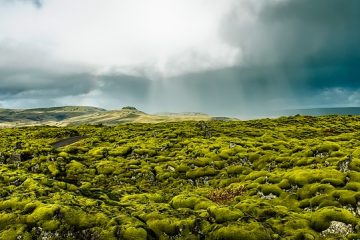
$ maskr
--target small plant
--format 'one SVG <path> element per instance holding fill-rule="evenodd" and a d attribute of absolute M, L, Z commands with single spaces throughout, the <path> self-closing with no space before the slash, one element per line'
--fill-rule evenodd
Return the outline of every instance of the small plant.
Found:
<path fill-rule="evenodd" d="M 209 192 L 208 197 L 208 198 L 214 202 L 223 204 L 224 203 L 230 202 L 237 196 L 243 195 L 245 193 L 246 189 L 243 185 L 235 187 L 227 188 L 218 188 L 213 190 Z"/>

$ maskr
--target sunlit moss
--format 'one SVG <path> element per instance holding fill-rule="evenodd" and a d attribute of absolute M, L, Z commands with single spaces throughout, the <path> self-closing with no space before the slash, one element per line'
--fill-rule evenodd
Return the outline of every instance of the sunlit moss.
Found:
<path fill-rule="evenodd" d="M 52 162 L 54 163 L 50 163 L 48 166 L 49 172 L 50 170 L 51 175 L 55 176 L 59 174 L 60 172 L 56 163 Z"/>
<path fill-rule="evenodd" d="M 16 240 L 20 239 L 18 237 L 23 234 L 24 230 L 26 229 L 26 225 L 20 224 L 11 224 L 7 229 L 0 231 L 0 240 Z M 28 237 L 27 235 L 26 240 L 30 240 L 29 235 Z"/>
<path fill-rule="evenodd" d="M 196 178 L 206 176 L 211 176 L 216 175 L 216 170 L 211 167 L 207 167 L 203 168 L 195 168 L 197 169 L 187 171 L 186 176 L 189 178 Z"/>
<path fill-rule="evenodd" d="M 75 126 L 63 128 L 39 127 L 0 129 L 0 232 L 0 239 L 21 239 L 26 240 L 56 236 L 60 239 L 223 239 L 320 239 L 322 231 L 328 227 L 331 221 L 339 221 L 351 225 L 354 233 L 348 235 L 348 239 L 355 239 L 360 233 L 359 223 L 356 213 L 360 199 L 359 147 L 360 139 L 356 133 L 360 128 L 360 117 L 316 117 L 296 116 L 248 121 L 211 121 L 204 123 L 211 134 L 206 136 L 198 123 L 190 122 L 150 124 L 131 124 L 112 126 Z M 74 134 L 89 136 L 80 142 L 58 149 L 52 149 L 50 144 L 61 138 L 65 138 Z M 14 149 L 14 143 L 23 141 L 22 149 Z M 238 187 L 240 192 L 231 192 Z M 345 168 L 338 165 L 345 162 Z"/>
<path fill-rule="evenodd" d="M 75 175 L 83 173 L 85 170 L 86 172 L 86 166 L 79 162 L 74 160 L 73 160 L 68 164 L 66 166 L 66 171 L 68 175 Z"/>
<path fill-rule="evenodd" d="M 332 221 L 336 221 L 343 222 L 347 224 L 354 224 L 354 225 L 358 224 L 359 220 L 348 211 L 344 209 L 332 207 L 324 207 L 310 215 L 311 223 L 311 227 L 316 230 L 318 231 L 322 231 L 326 229 L 330 226 L 330 222 Z"/>
<path fill-rule="evenodd" d="M 26 221 L 27 223 L 32 224 L 36 223 L 41 220 L 47 220 L 52 218 L 57 210 L 59 210 L 59 206 L 55 205 L 44 205 L 42 206 L 38 206 L 31 214 L 27 216 Z"/>
<path fill-rule="evenodd" d="M 123 233 L 123 239 L 128 240 L 146 240 L 147 238 L 147 234 L 146 230 L 142 228 L 129 227 L 125 229 Z"/>
<path fill-rule="evenodd" d="M 47 220 L 49 221 L 44 221 L 41 225 L 42 228 L 46 231 L 54 231 L 58 229 L 60 227 L 61 223 L 59 220 Z"/>
<path fill-rule="evenodd" d="M 250 223 L 249 225 L 245 226 L 241 226 L 233 225 L 222 227 L 217 230 L 214 231 L 211 235 L 211 239 L 222 240 L 263 240 L 272 239 L 271 236 L 268 231 L 265 230 L 263 226 L 257 223 Z"/>
<path fill-rule="evenodd" d="M 229 221 L 235 221 L 239 219 L 244 216 L 243 212 L 235 208 L 222 207 L 212 206 L 213 207 L 209 207 L 208 210 L 210 214 L 210 216 L 213 216 L 216 222 L 219 223 L 223 223 Z"/>

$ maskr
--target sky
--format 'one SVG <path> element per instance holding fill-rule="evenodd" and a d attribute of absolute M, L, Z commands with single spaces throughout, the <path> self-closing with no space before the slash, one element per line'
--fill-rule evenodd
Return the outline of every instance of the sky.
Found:
<path fill-rule="evenodd" d="M 215 115 L 238 116 L 267 114 L 282 109 L 325 107 L 360 106 L 360 1 L 354 0 L 166 0 L 0 0 L 0 108 L 27 108 L 72 105 L 94 106 L 109 109 L 119 109 L 124 106 L 134 106 L 148 113 L 167 112 L 203 112 Z"/>

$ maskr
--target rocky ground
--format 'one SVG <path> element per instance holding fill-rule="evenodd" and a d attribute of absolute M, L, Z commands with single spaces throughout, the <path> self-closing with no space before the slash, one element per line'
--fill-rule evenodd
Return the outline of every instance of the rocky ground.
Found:
<path fill-rule="evenodd" d="M 296 116 L 252 121 L 230 121 L 185 122 L 152 124 L 129 124 L 114 126 L 33 127 L 0 129 L 0 240 L 61 239 L 262 239 L 360 239 L 360 116 L 340 116 L 317 117 Z M 76 136 L 88 136 L 71 145 L 54 148 L 52 144 Z"/>

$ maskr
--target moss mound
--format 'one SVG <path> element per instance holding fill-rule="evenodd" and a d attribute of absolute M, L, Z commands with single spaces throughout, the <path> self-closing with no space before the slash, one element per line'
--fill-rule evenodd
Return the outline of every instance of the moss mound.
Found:
<path fill-rule="evenodd" d="M 179 122 L 152 124 L 126 124 L 113 126 L 91 125 L 60 127 L 39 126 L 35 127 L 0 129 L 0 240 L 37 239 L 66 240 L 89 239 L 97 240 L 120 239 L 262 239 L 335 239 L 340 236 L 325 234 L 332 231 L 335 223 L 348 229 L 340 237 L 344 239 L 357 239 L 360 234 L 359 210 L 360 194 L 360 136 L 360 116 L 331 116 L 317 117 L 296 116 L 283 118 L 246 121 Z M 88 136 L 80 141 L 67 146 L 53 148 L 52 144 L 74 136 Z"/>

